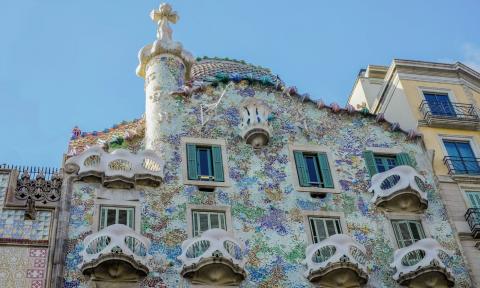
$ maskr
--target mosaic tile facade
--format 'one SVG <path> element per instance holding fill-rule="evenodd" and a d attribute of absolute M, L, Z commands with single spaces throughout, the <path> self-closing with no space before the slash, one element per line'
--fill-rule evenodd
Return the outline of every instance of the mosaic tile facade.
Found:
<path fill-rule="evenodd" d="M 0 246 L 0 279 L 1 287 L 10 288 L 44 288 L 47 275 L 47 262 L 48 252 L 47 248 L 21 247 L 9 246 L 11 247 Z"/>
<path fill-rule="evenodd" d="M 241 80 L 228 87 L 221 83 L 205 86 L 202 92 L 194 93 L 191 97 L 173 96 L 166 92 L 178 90 L 183 80 L 172 81 L 171 77 L 180 73 L 166 73 L 168 78 L 163 81 L 164 73 L 173 67 L 184 67 L 170 63 L 172 58 L 159 57 L 153 65 L 158 65 L 147 78 L 160 86 L 154 102 L 160 103 L 161 119 L 145 119 L 158 121 L 152 143 L 166 163 L 164 182 L 159 188 L 136 187 L 141 196 L 141 233 L 153 241 L 149 253 L 164 261 L 151 263 L 151 271 L 143 283 L 143 287 L 158 287 L 162 282 L 168 287 L 189 287 L 188 283 L 178 275 L 181 263 L 176 259 L 181 253 L 181 243 L 187 239 L 187 204 L 195 204 L 231 207 L 233 234 L 246 244 L 247 261 L 246 265 L 247 277 L 240 287 L 313 287 L 303 275 L 306 268 L 303 262 L 308 241 L 303 216 L 320 211 L 344 212 L 348 235 L 366 247 L 369 287 L 400 287 L 392 278 L 394 271 L 389 267 L 395 249 L 389 219 L 371 203 L 372 195 L 368 190 L 370 179 L 362 155 L 366 147 L 392 148 L 408 153 L 416 162 L 417 171 L 428 180 L 428 208 L 422 217 L 426 232 L 454 255 L 447 260 L 456 280 L 456 287 L 471 287 L 470 279 L 435 184 L 432 169 L 420 143 L 408 141 L 405 132 L 392 132 L 388 123 L 377 123 L 373 117 L 344 111 L 335 113 L 332 109 L 319 107 L 308 101 L 303 102 L 270 86 Z M 181 137 L 225 139 L 227 143 L 227 163 L 232 186 L 219 188 L 212 192 L 201 192 L 196 186 L 184 185 L 182 172 Z M 82 240 L 93 231 L 94 218 L 99 216 L 94 207 L 99 184 L 77 182 L 73 185 L 64 274 L 64 287 L 87 287 L 87 281 L 77 268 L 81 261 L 79 253 L 83 248 Z M 329 194 L 323 199 L 311 197 L 309 193 L 295 191 L 292 173 L 294 168 L 289 157 L 290 144 L 327 146 L 335 164 L 331 169 L 338 181 L 339 194 Z M 251 96 L 262 100 L 274 111 L 271 120 L 272 136 L 267 146 L 256 151 L 239 136 L 240 103 Z M 205 125 L 201 125 L 201 105 L 214 104 L 225 91 L 224 96 L 214 111 L 210 111 Z M 74 139 L 70 147 L 76 146 Z"/>

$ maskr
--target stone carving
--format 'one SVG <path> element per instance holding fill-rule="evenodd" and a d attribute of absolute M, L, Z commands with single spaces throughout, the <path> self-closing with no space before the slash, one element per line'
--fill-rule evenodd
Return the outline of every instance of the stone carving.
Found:
<path fill-rule="evenodd" d="M 62 183 L 63 183 L 63 178 L 61 174 L 56 172 L 52 175 L 51 179 L 47 180 L 43 171 L 41 169 L 34 179 L 32 179 L 28 171 L 24 170 L 17 182 L 15 193 L 15 197 L 20 200 L 26 200 L 26 205 L 25 218 L 29 220 L 35 220 L 36 214 L 36 202 L 40 202 L 44 204 L 48 202 L 55 202 L 60 199 Z"/>
<path fill-rule="evenodd" d="M 367 269 L 365 265 L 366 259 L 366 250 L 362 245 L 353 240 L 350 236 L 343 234 L 336 234 L 318 243 L 309 245 L 306 250 L 306 258 L 304 262 L 307 266 L 307 271 L 304 273 L 308 280 L 320 285 L 322 287 L 359 287 L 368 281 Z"/>
<path fill-rule="evenodd" d="M 245 279 L 246 275 L 244 268 L 245 263 L 244 258 L 244 247 L 243 243 L 234 238 L 232 234 L 222 229 L 212 229 L 204 232 L 201 236 L 185 240 L 182 244 L 182 253 L 178 258 L 182 263 L 182 268 L 181 275 L 186 278 L 190 279 L 193 284 L 214 285 L 236 285 Z"/>
<path fill-rule="evenodd" d="M 409 246 L 396 250 L 394 254 L 394 261 L 389 265 L 397 270 L 393 277 L 399 284 L 414 287 L 453 287 L 454 281 L 450 269 L 446 267 L 442 259 L 450 256 L 451 252 L 445 249 L 434 239 L 430 238 L 426 238 L 418 241 Z M 422 286 L 418 286 L 418 283 L 423 284 Z"/>
<path fill-rule="evenodd" d="M 391 169 L 382 173 L 375 174 L 371 180 L 371 186 L 368 191 L 375 193 L 371 201 L 379 207 L 382 207 L 389 211 L 399 211 L 420 212 L 426 209 L 428 205 L 427 194 L 426 192 L 427 188 L 425 180 L 412 166 L 402 165 Z"/>
<path fill-rule="evenodd" d="M 131 188 L 136 184 L 151 186 L 158 186 L 162 182 L 164 162 L 152 150 L 145 150 L 135 154 L 123 149 L 116 150 L 111 153 L 105 152 L 101 146 L 95 146 L 88 149 L 79 155 L 70 158 L 66 161 L 65 168 L 68 173 L 78 172 L 80 179 L 86 180 L 100 180 L 105 186 L 115 188 Z"/>
<path fill-rule="evenodd" d="M 86 237 L 83 242 L 84 249 L 79 253 L 83 259 L 79 266 L 83 274 L 90 276 L 90 281 L 95 283 L 96 287 L 134 287 L 133 283 L 138 283 L 140 279 L 146 276 L 149 272 L 148 263 L 153 257 L 147 253 L 151 244 L 149 239 L 137 233 L 126 225 L 118 224 L 114 224 Z"/>
<path fill-rule="evenodd" d="M 271 134 L 270 123 L 269 125 L 270 110 L 263 102 L 254 98 L 249 98 L 242 103 L 240 112 L 242 117 L 242 122 L 240 123 L 241 135 L 249 145 L 250 144 L 255 148 L 259 148 L 266 145 L 268 142 Z"/>

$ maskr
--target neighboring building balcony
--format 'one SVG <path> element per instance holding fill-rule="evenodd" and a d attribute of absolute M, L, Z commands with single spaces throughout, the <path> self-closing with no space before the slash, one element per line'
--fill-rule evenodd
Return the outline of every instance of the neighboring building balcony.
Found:
<path fill-rule="evenodd" d="M 86 237 L 83 242 L 83 249 L 80 253 L 83 259 L 79 266 L 80 269 L 83 274 L 89 276 L 91 282 L 95 283 L 96 287 L 132 287 L 150 272 L 147 263 L 151 257 L 147 252 L 150 246 L 150 240 L 139 234 L 127 226 L 122 224 L 114 224 Z"/>
<path fill-rule="evenodd" d="M 427 192 L 426 194 L 427 188 L 425 180 L 412 166 L 402 165 L 393 168 L 382 173 L 375 174 L 371 180 L 371 186 L 368 191 L 375 193 L 372 199 L 376 206 L 391 212 L 414 212 L 419 213 L 424 211 L 428 207 Z"/>
<path fill-rule="evenodd" d="M 400 285 L 415 288 L 426 287 L 432 287 L 441 288 L 454 286 L 454 279 L 450 270 L 444 265 L 450 254 L 435 240 L 431 238 L 427 238 L 418 241 L 409 246 L 396 250 L 394 254 L 394 261 L 389 265 L 397 270 L 393 277 Z"/>
<path fill-rule="evenodd" d="M 480 158 L 470 157 L 448 156 L 444 156 L 444 163 L 448 169 L 448 173 L 453 176 L 480 176 Z"/>
<path fill-rule="evenodd" d="M 163 162 L 153 151 L 149 150 L 142 151 L 136 154 L 124 149 L 119 149 L 109 153 L 99 146 L 95 146 L 85 151 L 80 155 L 69 158 L 65 164 L 65 170 L 69 173 L 77 172 L 80 180 L 87 181 L 100 181 L 104 186 L 112 188 L 133 188 L 135 184 L 151 186 L 157 186 L 161 184 L 163 175 Z"/>
<path fill-rule="evenodd" d="M 241 111 L 242 121 L 240 124 L 241 136 L 245 139 L 246 143 L 251 145 L 255 148 L 259 148 L 267 144 L 271 136 L 271 131 L 269 122 L 270 112 L 269 108 L 262 102 L 254 98 L 250 98 L 242 103 L 242 107 Z"/>
<path fill-rule="evenodd" d="M 359 287 L 367 283 L 368 279 L 367 269 L 365 265 L 366 261 L 366 252 L 364 247 L 355 241 L 350 236 L 343 234 L 336 234 L 316 244 L 309 245 L 306 250 L 306 259 L 307 271 L 305 275 L 309 281 L 320 287 L 334 288 Z"/>
<path fill-rule="evenodd" d="M 475 239 L 479 239 L 480 237 L 480 208 L 469 208 L 466 213 L 465 216 L 467 222 L 470 228 L 472 233 L 472 237 Z"/>
<path fill-rule="evenodd" d="M 427 125 L 433 127 L 467 129 L 478 129 L 480 126 L 480 120 L 475 108 L 472 104 L 457 103 L 444 101 L 445 102 L 428 102 L 427 100 L 423 100 L 419 108 L 423 116 L 423 119 Z"/>
<path fill-rule="evenodd" d="M 244 269 L 244 247 L 243 243 L 234 238 L 232 234 L 222 229 L 211 229 L 201 234 L 201 236 L 185 240 L 182 244 L 182 254 L 177 258 L 182 261 L 181 275 L 190 280 L 192 284 L 205 285 L 239 285 L 246 277 L 246 272 Z"/>

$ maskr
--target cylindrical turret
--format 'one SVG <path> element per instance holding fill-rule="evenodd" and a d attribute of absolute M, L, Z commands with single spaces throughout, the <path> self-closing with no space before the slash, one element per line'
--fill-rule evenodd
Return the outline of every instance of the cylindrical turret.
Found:
<path fill-rule="evenodd" d="M 176 23 L 178 16 L 171 8 L 169 4 L 162 4 L 158 10 L 153 10 L 150 15 L 152 19 L 158 24 L 157 35 L 157 40 L 141 49 L 138 56 L 140 62 L 137 68 L 137 75 L 145 79 L 146 106 L 145 119 L 146 126 L 145 137 L 146 149 L 151 149 L 162 153 L 161 136 L 161 126 L 163 121 L 168 121 L 172 111 L 170 106 L 173 100 L 170 93 L 180 89 L 189 77 L 191 66 L 194 61 L 193 57 L 189 52 L 185 51 L 180 43 L 172 40 L 172 31 L 169 26 L 169 22 Z"/>

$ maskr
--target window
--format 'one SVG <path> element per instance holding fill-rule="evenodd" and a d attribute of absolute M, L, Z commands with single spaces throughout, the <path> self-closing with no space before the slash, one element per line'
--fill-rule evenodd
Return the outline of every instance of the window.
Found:
<path fill-rule="evenodd" d="M 207 146 L 192 144 L 188 143 L 186 149 L 187 147 L 187 165 L 188 179 L 192 180 L 209 181 L 224 182 L 224 175 L 222 155 L 221 147 L 216 145 Z"/>
<path fill-rule="evenodd" d="M 430 109 L 431 114 L 437 116 L 442 116 L 455 117 L 456 115 L 454 108 L 451 102 L 447 93 L 424 92 L 424 96 L 427 102 Z"/>
<path fill-rule="evenodd" d="M 477 160 L 469 141 L 461 141 L 447 140 L 443 140 L 448 156 L 446 160 L 453 174 L 480 174 L 480 167 Z"/>
<path fill-rule="evenodd" d="M 307 152 L 293 151 L 299 181 L 299 185 L 303 187 L 313 187 L 330 188 L 334 188 L 332 176 L 331 174 L 327 156 L 325 153 L 309 153 Z"/>
<path fill-rule="evenodd" d="M 109 207 L 101 206 L 100 211 L 100 230 L 108 226 L 115 224 L 122 224 L 134 229 L 134 208 L 130 207 Z"/>
<path fill-rule="evenodd" d="M 192 211 L 192 221 L 193 237 L 199 236 L 204 232 L 211 229 L 218 228 L 222 229 L 227 230 L 226 223 L 226 217 L 225 212 L 213 211 Z"/>
<path fill-rule="evenodd" d="M 468 191 L 466 193 L 469 203 L 470 208 L 480 208 L 480 192 L 474 191 Z"/>
<path fill-rule="evenodd" d="M 409 153 L 387 154 L 383 154 L 375 153 L 369 150 L 365 150 L 363 154 L 370 176 L 387 171 L 397 166 L 406 165 L 413 166 L 413 162 L 408 154 Z"/>
<path fill-rule="evenodd" d="M 406 247 L 426 237 L 425 235 L 420 221 L 410 220 L 393 220 L 392 223 L 394 230 L 395 235 L 399 248 Z"/>
<path fill-rule="evenodd" d="M 318 243 L 335 234 L 341 234 L 342 232 L 341 228 L 340 219 L 336 218 L 329 218 L 309 217 L 309 221 L 312 237 L 313 243 Z"/>

